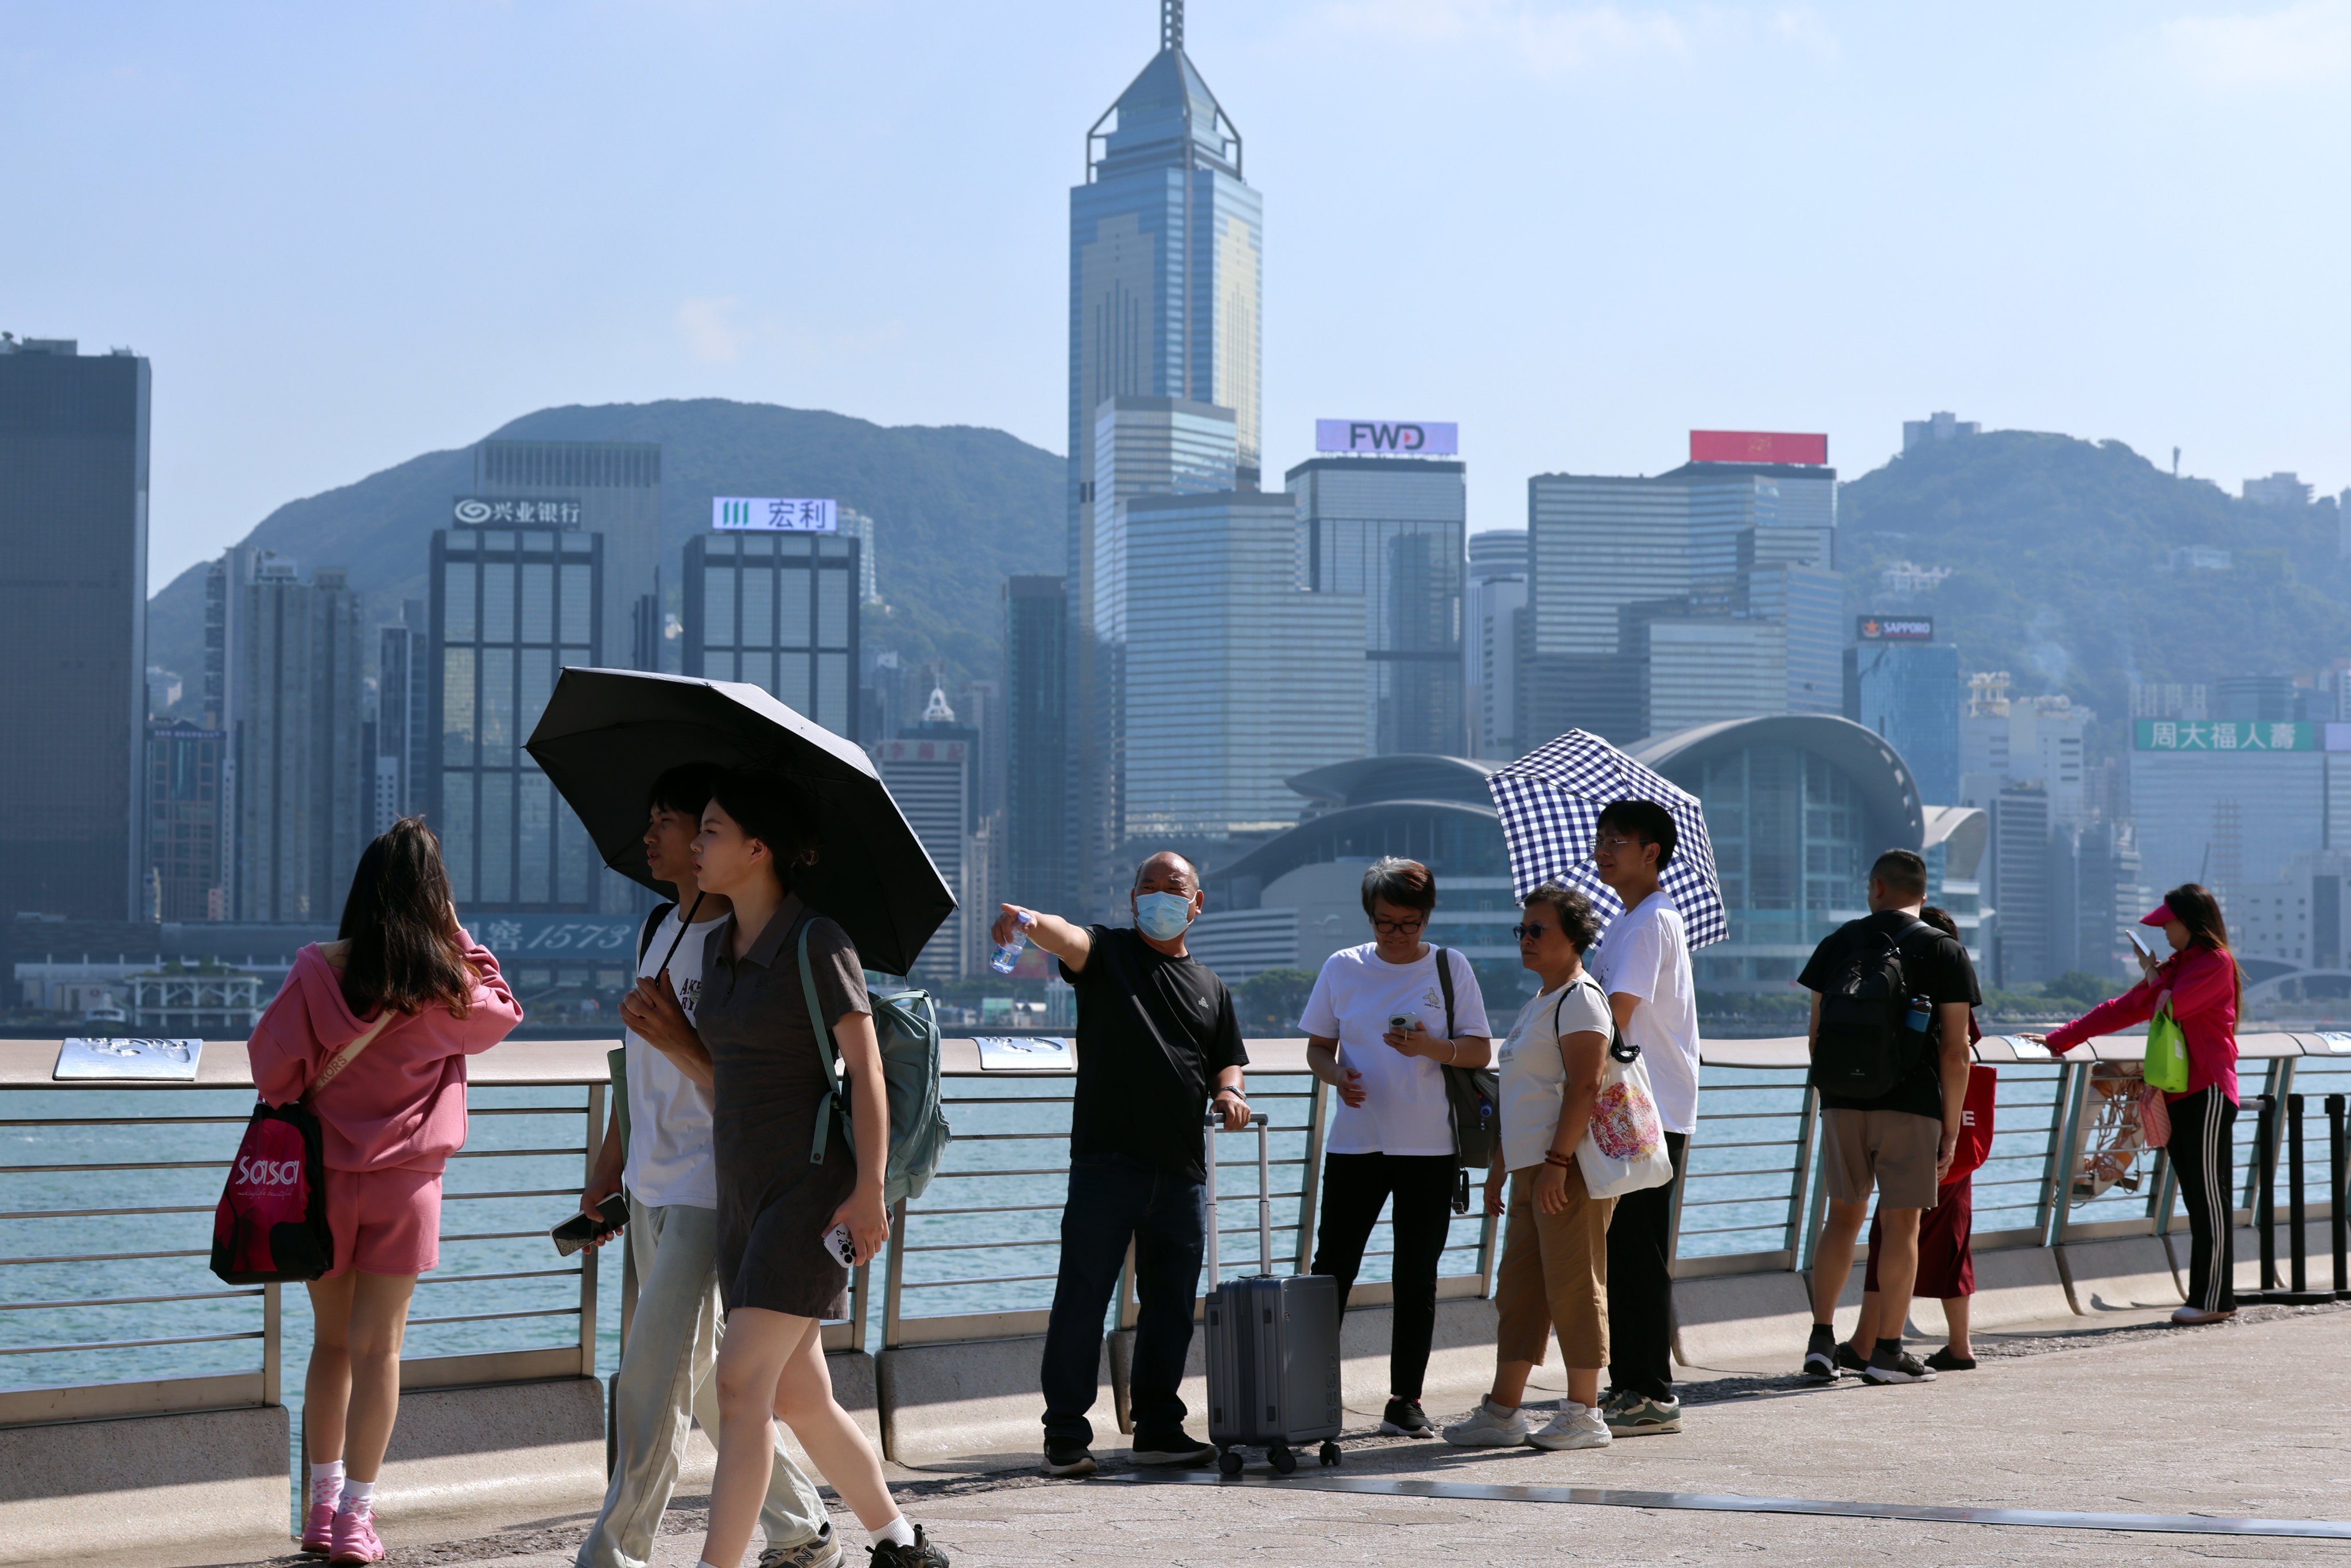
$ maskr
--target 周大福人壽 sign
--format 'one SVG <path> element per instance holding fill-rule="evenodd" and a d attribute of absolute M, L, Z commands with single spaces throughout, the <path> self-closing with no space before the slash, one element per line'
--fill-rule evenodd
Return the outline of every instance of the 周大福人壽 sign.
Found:
<path fill-rule="evenodd" d="M 1389 455 L 1458 455 L 1458 426 L 1457 423 L 1318 419 L 1316 446 L 1317 452 Z"/>
<path fill-rule="evenodd" d="M 711 528 L 719 531 L 762 531 L 830 533 L 838 531 L 836 500 L 825 498 L 714 497 Z"/>

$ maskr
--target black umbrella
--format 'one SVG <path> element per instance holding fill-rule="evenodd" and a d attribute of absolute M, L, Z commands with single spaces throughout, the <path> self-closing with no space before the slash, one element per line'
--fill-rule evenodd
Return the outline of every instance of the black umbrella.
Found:
<path fill-rule="evenodd" d="M 588 830 L 609 867 L 656 890 L 643 844 L 649 789 L 661 772 L 686 762 L 768 768 L 797 775 L 819 798 L 824 813 L 820 858 L 799 888 L 805 901 L 841 925 L 869 968 L 903 976 L 957 902 L 862 748 L 799 715 L 756 685 L 635 671 L 566 667 L 526 747 Z"/>

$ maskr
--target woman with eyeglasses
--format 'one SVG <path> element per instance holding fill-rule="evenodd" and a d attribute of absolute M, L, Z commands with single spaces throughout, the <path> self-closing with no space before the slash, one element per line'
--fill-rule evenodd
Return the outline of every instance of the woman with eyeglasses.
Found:
<path fill-rule="evenodd" d="M 1443 1068 L 1481 1068 L 1490 1060 L 1490 1030 L 1473 969 L 1462 953 L 1432 946 L 1423 936 L 1437 897 L 1433 875 L 1417 862 L 1390 857 L 1366 870 L 1361 896 L 1374 940 L 1334 953 L 1323 965 L 1301 1019 L 1312 1071 L 1337 1091 L 1340 1103 L 1328 1134 L 1313 1272 L 1335 1278 L 1343 1312 L 1381 1209 L 1393 1199 L 1393 1321 L 1389 1387 L 1380 1431 L 1419 1438 L 1436 1435 L 1419 1402 L 1434 1331 L 1437 1271 L 1449 1230 L 1459 1166 Z"/>

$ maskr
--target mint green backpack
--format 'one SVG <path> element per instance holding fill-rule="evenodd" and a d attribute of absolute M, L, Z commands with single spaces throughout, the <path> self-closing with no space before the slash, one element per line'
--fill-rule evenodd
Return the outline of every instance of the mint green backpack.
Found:
<path fill-rule="evenodd" d="M 921 1197 L 939 1167 L 952 1133 L 942 1106 L 940 1033 L 933 1003 L 926 991 L 904 987 L 902 981 L 869 972 L 866 977 L 887 1092 L 890 1139 L 883 1190 L 885 1207 Z M 805 998 L 815 1034 L 824 1051 L 834 1107 L 854 1145 L 849 1083 L 841 1071 L 837 1048 L 818 996 L 809 953 L 809 931 L 805 923 L 798 942 L 798 962 Z M 812 1140 L 811 1164 L 824 1162 L 832 1115 L 819 1114 Z"/>

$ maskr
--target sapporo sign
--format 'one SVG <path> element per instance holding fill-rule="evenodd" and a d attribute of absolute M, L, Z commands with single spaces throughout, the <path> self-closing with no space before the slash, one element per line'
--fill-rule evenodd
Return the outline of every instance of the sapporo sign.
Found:
<path fill-rule="evenodd" d="M 2140 720 L 2136 722 L 2135 749 L 2139 751 L 2268 752 L 2314 752 L 2326 750 L 2325 726 L 2305 722 L 2230 720 Z"/>

